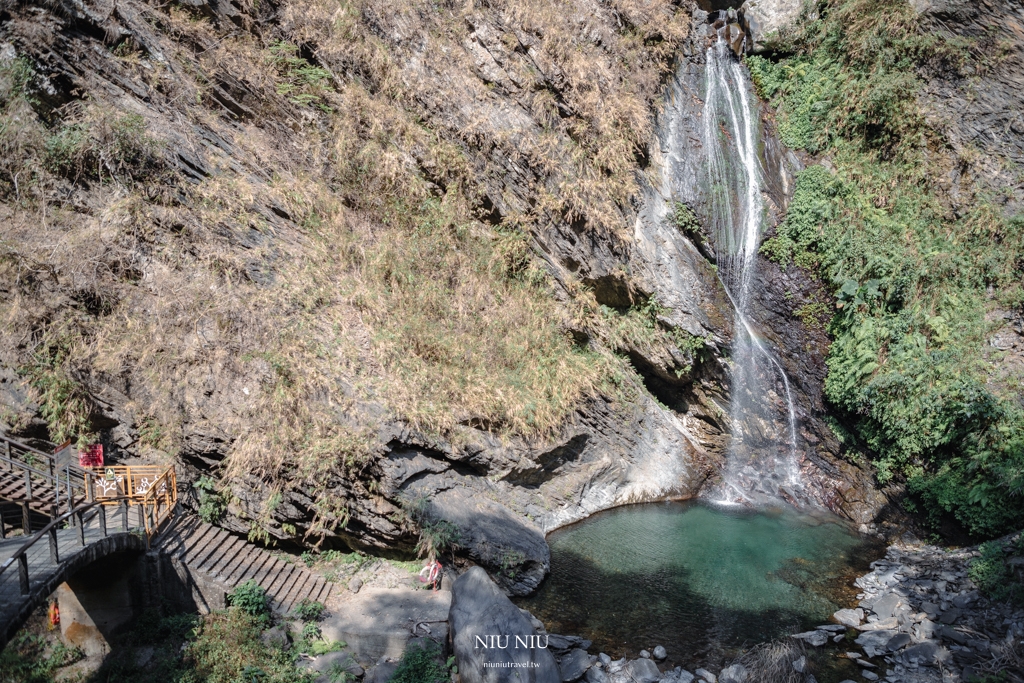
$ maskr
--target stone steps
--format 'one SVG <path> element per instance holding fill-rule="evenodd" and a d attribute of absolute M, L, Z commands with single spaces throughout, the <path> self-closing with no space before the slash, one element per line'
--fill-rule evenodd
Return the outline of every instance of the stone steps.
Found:
<path fill-rule="evenodd" d="M 283 561 L 267 551 L 226 530 L 204 522 L 194 517 L 182 517 L 161 535 L 155 547 L 184 565 L 191 572 L 201 575 L 206 581 L 219 586 L 228 591 L 251 579 L 266 591 L 272 610 L 286 615 L 304 599 L 325 603 L 340 590 L 335 584 L 301 566 Z"/>

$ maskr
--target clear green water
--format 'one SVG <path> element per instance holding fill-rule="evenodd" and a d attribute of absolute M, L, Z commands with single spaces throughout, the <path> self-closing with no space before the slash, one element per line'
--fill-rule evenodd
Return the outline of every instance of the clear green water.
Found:
<path fill-rule="evenodd" d="M 660 643 L 668 649 L 673 664 L 694 665 L 722 662 L 739 648 L 825 623 L 835 610 L 854 602 L 851 580 L 882 554 L 882 548 L 864 541 L 835 519 L 801 515 L 791 510 L 755 511 L 676 502 L 630 506 L 604 512 L 548 536 L 552 557 L 551 574 L 536 594 L 518 602 L 547 624 L 549 632 L 582 635 L 594 641 L 594 648 L 614 656 L 635 655 Z"/>

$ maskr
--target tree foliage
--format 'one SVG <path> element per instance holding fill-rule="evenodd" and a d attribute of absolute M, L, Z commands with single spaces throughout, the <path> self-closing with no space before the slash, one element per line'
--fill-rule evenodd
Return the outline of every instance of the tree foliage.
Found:
<path fill-rule="evenodd" d="M 985 313 L 998 308 L 1019 308 L 1024 300 L 1024 218 L 1003 217 L 990 197 L 977 188 L 970 204 L 955 212 L 948 206 L 926 155 L 935 132 L 928 129 L 915 99 L 926 68 L 959 69 L 970 55 L 964 40 L 922 35 L 908 4 L 863 0 L 834 0 L 822 4 L 821 19 L 811 22 L 792 55 L 776 62 L 760 57 L 747 58 L 758 91 L 777 107 L 780 135 L 787 145 L 827 156 L 832 166 L 811 166 L 799 175 L 788 215 L 775 236 L 761 248 L 772 259 L 811 270 L 834 291 L 837 302 L 829 330 L 835 338 L 829 354 L 825 395 L 849 427 L 842 435 L 849 448 L 868 452 L 875 460 L 879 480 L 905 479 L 932 522 L 949 513 L 974 534 L 992 536 L 1012 529 L 1024 515 L 1024 423 L 1019 378 L 1000 378 L 995 370 L 999 360 L 986 346 L 993 327 Z"/>

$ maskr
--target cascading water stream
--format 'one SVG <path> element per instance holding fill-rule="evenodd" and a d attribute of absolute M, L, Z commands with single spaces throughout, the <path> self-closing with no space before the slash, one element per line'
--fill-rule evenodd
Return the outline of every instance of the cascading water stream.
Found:
<path fill-rule="evenodd" d="M 763 221 L 762 169 L 758 153 L 759 127 L 743 68 L 722 36 L 707 49 L 702 141 L 708 156 L 707 177 L 709 204 L 718 255 L 719 273 L 734 307 L 734 337 L 732 348 L 730 424 L 731 432 L 726 470 L 716 497 L 722 502 L 770 503 L 781 499 L 800 504 L 805 498 L 797 460 L 798 450 L 795 409 L 788 379 L 782 368 L 757 335 L 749 321 L 753 290 L 757 275 L 757 255 Z"/>

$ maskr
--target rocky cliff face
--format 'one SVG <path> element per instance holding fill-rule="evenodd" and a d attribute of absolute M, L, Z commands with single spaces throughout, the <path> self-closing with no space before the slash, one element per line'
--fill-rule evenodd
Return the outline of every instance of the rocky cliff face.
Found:
<path fill-rule="evenodd" d="M 0 370 L 4 428 L 26 438 L 57 440 L 55 425 L 96 431 L 114 459 L 175 459 L 191 472 L 226 475 L 229 528 L 283 541 L 322 539 L 385 551 L 412 551 L 421 526 L 443 520 L 456 526 L 463 554 L 484 565 L 513 593 L 529 592 L 548 570 L 543 532 L 617 504 L 697 495 L 720 468 L 727 434 L 729 307 L 702 242 L 668 219 L 668 201 L 683 201 L 700 213 L 698 127 L 706 14 L 669 3 L 531 3 L 466 7 L 388 3 L 250 3 L 202 0 L 176 5 L 67 1 L 61 4 L 8 3 L 0 7 L 0 59 L 4 60 L 5 116 L 19 136 L 4 138 L 2 296 L 5 325 Z M 456 403 L 446 424 L 431 429 L 403 408 L 431 386 L 396 383 L 388 373 L 405 358 L 443 352 L 422 346 L 382 356 L 390 331 L 372 297 L 398 284 L 394 276 L 356 292 L 349 275 L 381 265 L 376 256 L 419 204 L 462 207 L 475 239 L 489 246 L 523 231 L 551 280 L 552 314 L 582 353 L 617 355 L 618 378 L 578 397 L 554 429 L 527 435 Z M 822 504 L 861 523 L 874 517 L 883 502 L 865 473 L 841 460 L 835 439 L 821 421 L 826 338 L 794 318 L 789 297 L 810 301 L 820 295 L 795 275 L 768 270 L 757 322 L 777 348 L 797 389 L 806 475 Z M 772 194 L 774 220 L 784 211 L 794 159 L 778 148 L 766 120 L 765 163 L 779 172 Z M 646 339 L 608 332 L 645 304 Z M 497 294 L 478 306 L 484 311 L 503 307 Z M 324 242 L 325 224 L 344 227 Z M 345 273 L 327 268 L 341 258 Z"/>

